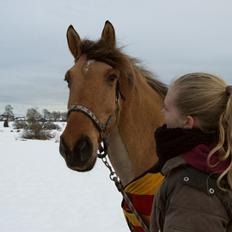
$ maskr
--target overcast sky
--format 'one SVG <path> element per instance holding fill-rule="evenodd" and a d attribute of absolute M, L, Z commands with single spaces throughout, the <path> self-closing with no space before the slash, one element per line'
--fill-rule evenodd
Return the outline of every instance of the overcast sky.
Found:
<path fill-rule="evenodd" d="M 125 46 L 124 50 L 127 54 L 139 58 L 146 67 L 157 74 L 160 80 L 168 84 L 172 79 L 188 72 L 204 71 L 217 74 L 224 78 L 228 83 L 232 84 L 232 29 L 231 25 L 232 19 L 232 0 L 124 0 L 113 1 L 103 0 L 0 0 L 0 28 L 1 32 L 0 41 L 0 113 L 4 110 L 5 104 L 12 104 L 15 112 L 22 113 L 29 107 L 47 108 L 51 110 L 66 110 L 66 105 L 68 94 L 67 87 L 63 80 L 65 72 L 72 65 L 73 59 L 67 47 L 66 36 L 67 27 L 72 24 L 82 38 L 86 37 L 93 40 L 98 39 L 101 33 L 105 20 L 110 20 L 114 26 L 119 46 Z"/>

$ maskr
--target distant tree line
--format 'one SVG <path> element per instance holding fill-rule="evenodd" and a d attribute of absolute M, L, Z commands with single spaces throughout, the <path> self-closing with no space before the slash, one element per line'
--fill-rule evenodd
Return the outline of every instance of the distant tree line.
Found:
<path fill-rule="evenodd" d="M 8 127 L 9 126 L 8 122 L 13 120 L 13 127 L 18 130 L 18 131 L 23 130 L 22 137 L 28 139 L 38 139 L 45 140 L 54 137 L 54 133 L 50 132 L 53 130 L 60 130 L 60 127 L 56 124 L 53 122 L 65 122 L 66 120 L 66 112 L 54 111 L 50 112 L 49 110 L 45 109 L 43 109 L 42 113 L 39 112 L 37 108 L 31 108 L 27 109 L 27 112 L 25 116 L 18 116 L 14 115 L 13 111 L 13 107 L 11 105 L 7 105 L 6 104 L 4 113 L 0 115 L 0 120 L 4 122 L 4 127 Z"/>
<path fill-rule="evenodd" d="M 62 122 L 66 121 L 66 112 L 56 111 L 50 111 L 47 109 L 43 109 L 41 114 L 37 108 L 31 108 L 27 109 L 27 112 L 25 116 L 19 116 L 15 115 L 13 111 L 13 107 L 9 104 L 5 106 L 5 109 L 3 113 L 1 114 L 0 112 L 0 121 L 7 121 L 23 120 L 27 120 L 27 115 L 30 115 L 31 112 L 34 111 L 36 115 L 36 120 L 41 121 L 47 121 L 58 122 Z"/>
<path fill-rule="evenodd" d="M 49 110 L 45 109 L 43 109 L 43 111 L 42 118 L 47 121 L 66 121 L 67 112 L 66 114 L 66 112 L 54 111 L 50 112 Z"/>

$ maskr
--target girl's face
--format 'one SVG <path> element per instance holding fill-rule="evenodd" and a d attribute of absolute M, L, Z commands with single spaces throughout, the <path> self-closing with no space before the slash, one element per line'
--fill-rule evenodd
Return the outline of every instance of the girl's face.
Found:
<path fill-rule="evenodd" d="M 185 117 L 182 115 L 181 114 L 175 105 L 175 100 L 177 92 L 175 88 L 171 86 L 168 90 L 167 94 L 164 100 L 164 106 L 163 111 L 165 120 L 165 124 L 166 122 L 168 128 L 177 128 L 177 127 L 181 128 L 185 128 Z"/>

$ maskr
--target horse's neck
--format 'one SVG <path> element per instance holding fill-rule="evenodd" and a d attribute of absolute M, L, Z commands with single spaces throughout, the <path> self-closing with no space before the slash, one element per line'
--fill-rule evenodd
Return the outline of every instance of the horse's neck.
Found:
<path fill-rule="evenodd" d="M 113 130 L 109 138 L 109 156 L 112 164 L 116 172 L 124 185 L 128 184 L 132 180 L 141 175 L 154 165 L 157 160 L 155 148 L 154 132 L 156 128 L 162 124 L 163 119 L 161 113 L 161 108 L 162 102 L 160 96 L 143 80 L 137 80 L 137 86 L 131 94 L 132 97 L 127 98 L 123 105 L 122 105 L 118 127 Z"/>
<path fill-rule="evenodd" d="M 117 126 L 111 133 L 109 139 L 109 157 L 112 164 L 115 170 L 117 175 L 119 176 L 121 181 L 124 185 L 130 182 L 134 177 L 134 175 L 132 171 L 133 169 L 132 163 L 128 154 L 127 146 L 124 143 L 120 134 Z"/>

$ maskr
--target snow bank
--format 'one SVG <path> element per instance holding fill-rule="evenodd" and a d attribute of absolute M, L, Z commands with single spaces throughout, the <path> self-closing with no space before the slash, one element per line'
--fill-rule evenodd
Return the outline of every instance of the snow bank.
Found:
<path fill-rule="evenodd" d="M 95 168 L 91 172 L 85 173 L 80 173 L 70 170 L 66 167 L 63 158 L 59 155 L 58 148 L 59 146 L 57 134 L 53 140 L 47 141 L 29 140 L 21 141 L 16 131 L 11 128 L 3 128 L 3 123 L 0 121 L 0 217 L 0 232 L 74 232 L 81 231 L 88 232 L 96 231 L 129 232 L 122 211 L 120 207 L 121 197 L 108 177 L 108 172 L 101 162 L 102 161 L 98 161 Z"/>

